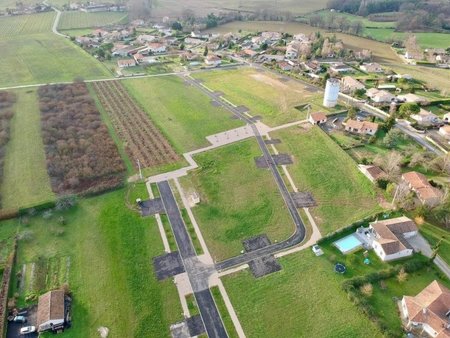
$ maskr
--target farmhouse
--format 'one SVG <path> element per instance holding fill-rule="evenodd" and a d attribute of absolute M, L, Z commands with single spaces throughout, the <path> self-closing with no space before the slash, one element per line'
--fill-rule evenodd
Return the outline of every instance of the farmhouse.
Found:
<path fill-rule="evenodd" d="M 382 66 L 377 63 L 363 63 L 359 68 L 363 71 L 367 73 L 382 73 L 383 71 Z"/>
<path fill-rule="evenodd" d="M 367 90 L 366 95 L 373 101 L 377 103 L 388 103 L 392 101 L 395 97 L 395 96 L 388 92 L 384 90 L 380 90 L 375 88 L 369 88 L 371 89 Z"/>
<path fill-rule="evenodd" d="M 431 337 L 450 337 L 450 324 L 449 320 L 450 300 L 450 291 L 438 282 L 434 280 L 415 297 L 409 296 L 403 296 L 401 303 L 401 311 L 402 319 L 406 322 L 406 326 L 409 330 L 410 328 L 421 329 L 424 334 L 425 333 Z"/>
<path fill-rule="evenodd" d="M 326 123 L 327 119 L 326 115 L 324 113 L 320 112 L 315 112 L 317 113 L 311 113 L 308 118 L 308 120 L 311 124 L 316 125 Z"/>
<path fill-rule="evenodd" d="M 334 63 L 330 68 L 331 71 L 337 73 L 353 72 L 355 70 L 351 67 L 346 65 L 346 64 L 340 62 L 338 63 Z"/>
<path fill-rule="evenodd" d="M 55 331 L 64 328 L 65 316 L 64 291 L 60 290 L 53 290 L 55 291 L 50 291 L 39 297 L 38 305 L 37 318 L 37 327 L 39 333 L 44 331 L 51 330 Z"/>
<path fill-rule="evenodd" d="M 341 86 L 342 92 L 347 93 L 352 93 L 356 91 L 356 90 L 365 89 L 365 87 L 362 83 L 355 79 L 350 76 L 344 76 L 341 80 Z"/>
<path fill-rule="evenodd" d="M 448 125 L 440 127 L 439 132 L 441 135 L 448 139 L 450 139 L 450 125 Z"/>
<path fill-rule="evenodd" d="M 409 117 L 414 120 L 417 121 L 419 125 L 426 126 L 432 125 L 437 123 L 440 121 L 439 120 L 438 116 L 429 111 L 422 109 L 421 108 L 418 114 L 413 114 Z"/>
<path fill-rule="evenodd" d="M 220 65 L 221 63 L 221 58 L 218 57 L 214 55 L 208 55 L 205 60 L 205 64 L 210 65 L 208 66 L 213 66 L 215 67 Z"/>
<path fill-rule="evenodd" d="M 423 174 L 416 172 L 412 171 L 402 175 L 402 180 L 407 183 L 408 187 L 415 192 L 419 200 L 424 204 L 430 206 L 435 206 L 440 202 L 442 195 L 441 191 L 430 184 L 427 179 Z"/>
<path fill-rule="evenodd" d="M 123 60 L 118 60 L 118 62 L 117 63 L 119 68 L 125 68 L 129 67 L 136 66 L 136 61 L 133 59 L 127 59 Z"/>
<path fill-rule="evenodd" d="M 387 177 L 387 175 L 380 167 L 373 165 L 364 165 L 360 164 L 362 165 L 358 165 L 359 170 L 373 183 L 375 183 L 380 179 Z"/>
<path fill-rule="evenodd" d="M 366 135 L 373 135 L 377 132 L 378 128 L 379 127 L 377 123 L 366 121 L 360 121 L 356 120 L 350 119 L 345 122 L 345 130 L 349 132 Z"/>
<path fill-rule="evenodd" d="M 369 229 L 375 237 L 372 246 L 375 252 L 380 258 L 383 261 L 389 261 L 391 260 L 409 256 L 413 254 L 413 249 L 406 240 L 406 238 L 410 238 L 417 235 L 418 230 L 416 224 L 410 219 L 404 216 L 396 218 L 370 223 Z"/>

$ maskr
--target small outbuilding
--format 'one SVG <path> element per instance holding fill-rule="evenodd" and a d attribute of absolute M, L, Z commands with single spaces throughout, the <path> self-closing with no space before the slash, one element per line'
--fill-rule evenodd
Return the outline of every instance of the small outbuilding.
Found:
<path fill-rule="evenodd" d="M 324 113 L 320 112 L 314 112 L 316 113 L 311 113 L 308 118 L 308 120 L 311 124 L 316 125 L 326 123 L 327 119 L 327 117 Z"/>
<path fill-rule="evenodd" d="M 42 332 L 51 330 L 56 331 L 64 328 L 65 318 L 65 295 L 63 290 L 54 290 L 46 293 L 39 297 L 38 305 L 37 320 L 37 324 L 38 332 Z"/>

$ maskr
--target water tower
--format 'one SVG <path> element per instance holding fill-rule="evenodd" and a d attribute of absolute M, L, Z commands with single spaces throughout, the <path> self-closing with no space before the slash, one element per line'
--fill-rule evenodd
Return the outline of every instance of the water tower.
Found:
<path fill-rule="evenodd" d="M 326 107 L 335 107 L 337 103 L 338 99 L 339 91 L 339 80 L 335 78 L 331 78 L 327 80 L 326 85 L 324 97 L 323 104 Z"/>

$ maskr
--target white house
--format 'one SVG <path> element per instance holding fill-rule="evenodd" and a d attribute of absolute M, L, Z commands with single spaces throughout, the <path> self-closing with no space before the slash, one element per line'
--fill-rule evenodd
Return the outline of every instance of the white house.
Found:
<path fill-rule="evenodd" d="M 345 122 L 345 130 L 349 132 L 364 135 L 375 135 L 378 130 L 379 126 L 377 123 L 368 121 L 361 121 L 350 119 Z"/>
<path fill-rule="evenodd" d="M 126 68 L 136 66 L 136 61 L 133 59 L 127 59 L 123 60 L 118 60 L 117 63 L 119 68 Z"/>
<path fill-rule="evenodd" d="M 406 240 L 408 238 L 414 237 L 418 231 L 416 224 L 410 219 L 404 216 L 397 218 L 373 222 L 370 225 L 371 232 L 376 236 L 372 244 L 374 251 L 382 261 L 388 261 L 409 256 L 413 254 L 413 250 Z"/>
<path fill-rule="evenodd" d="M 365 89 L 365 87 L 362 83 L 355 79 L 350 76 L 344 76 L 341 80 L 341 91 L 345 93 L 352 93 L 356 91 L 356 90 Z"/>
<path fill-rule="evenodd" d="M 327 119 L 327 117 L 324 113 L 320 112 L 314 112 L 316 113 L 311 113 L 308 118 L 308 120 L 311 124 L 316 125 L 326 123 Z"/>
<path fill-rule="evenodd" d="M 397 98 L 398 99 L 404 102 L 422 104 L 427 104 L 428 102 L 428 100 L 424 98 L 419 96 L 412 93 L 406 93 L 408 94 L 398 95 Z"/>
<path fill-rule="evenodd" d="M 439 132 L 441 135 L 448 139 L 450 139 L 450 125 L 448 125 L 440 127 Z"/>
<path fill-rule="evenodd" d="M 354 72 L 354 69 L 352 67 L 348 66 L 345 64 L 341 62 L 337 63 L 335 63 L 330 66 L 330 70 L 336 73 L 353 72 Z"/>
<path fill-rule="evenodd" d="M 291 60 L 297 59 L 298 55 L 298 49 L 299 49 L 297 44 L 292 43 L 287 46 L 285 54 L 286 59 Z"/>
<path fill-rule="evenodd" d="M 380 90 L 375 88 L 369 88 L 371 89 L 367 90 L 366 95 L 373 101 L 377 103 L 390 103 L 395 97 L 395 96 L 388 92 L 384 90 Z"/>
<path fill-rule="evenodd" d="M 221 58 L 218 57 L 214 55 L 208 55 L 205 59 L 205 64 L 209 66 L 213 66 L 215 67 L 220 65 L 221 63 Z"/>
<path fill-rule="evenodd" d="M 39 297 L 38 305 L 37 318 L 37 328 L 38 332 L 41 332 L 49 330 L 56 330 L 61 328 L 64 326 L 65 316 L 64 291 L 60 290 L 53 290 L 55 291 L 50 291 Z"/>
<path fill-rule="evenodd" d="M 419 113 L 417 114 L 413 114 L 409 117 L 414 120 L 418 122 L 418 124 L 423 125 L 425 126 L 434 124 L 439 122 L 439 120 L 438 116 L 429 111 L 423 110 L 425 109 L 420 109 Z"/>
<path fill-rule="evenodd" d="M 450 323 L 449 319 L 450 305 L 450 291 L 438 282 L 435 279 L 416 296 L 403 296 L 401 303 L 401 316 L 408 329 L 418 329 L 430 337 L 437 337 L 441 338 L 450 337 Z"/>
<path fill-rule="evenodd" d="M 165 53 L 167 48 L 166 47 L 165 45 L 161 43 L 154 42 L 152 43 L 148 43 L 148 45 L 147 46 L 149 51 L 155 54 Z"/>
<path fill-rule="evenodd" d="M 443 121 L 447 123 L 450 123 L 450 113 L 446 113 L 443 117 Z"/>
<path fill-rule="evenodd" d="M 382 66 L 377 63 L 363 63 L 359 68 L 363 71 L 367 73 L 382 73 L 383 71 Z"/>

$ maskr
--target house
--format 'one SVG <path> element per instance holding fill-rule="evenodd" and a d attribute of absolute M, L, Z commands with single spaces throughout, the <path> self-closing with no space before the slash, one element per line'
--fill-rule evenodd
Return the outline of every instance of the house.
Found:
<path fill-rule="evenodd" d="M 445 138 L 450 139 L 450 125 L 448 125 L 440 127 L 439 131 L 439 135 L 440 134 L 445 137 Z"/>
<path fill-rule="evenodd" d="M 425 105 L 429 103 L 425 98 L 418 96 L 412 93 L 408 93 L 403 95 L 398 95 L 397 98 L 398 99 L 404 102 L 413 103 L 415 103 Z"/>
<path fill-rule="evenodd" d="M 149 43 L 147 44 L 148 50 L 152 53 L 156 54 L 165 53 L 166 51 L 166 47 L 164 44 L 160 43 L 152 42 L 154 43 Z"/>
<path fill-rule="evenodd" d="M 426 333 L 430 337 L 440 337 L 438 338 L 450 337 L 450 324 L 449 320 L 450 300 L 450 291 L 438 282 L 434 280 L 418 294 L 415 296 L 404 296 L 401 301 L 401 305 L 400 310 L 402 318 L 406 324 L 406 329 L 419 329 L 422 333 Z"/>
<path fill-rule="evenodd" d="M 306 35 L 302 33 L 298 33 L 300 34 L 296 34 L 293 36 L 293 40 L 302 42 L 306 42 L 310 41 L 309 37 Z"/>
<path fill-rule="evenodd" d="M 204 41 L 199 39 L 193 38 L 187 37 L 189 38 L 185 38 L 184 43 L 187 45 L 193 46 L 197 46 L 203 44 L 204 42 Z"/>
<path fill-rule="evenodd" d="M 320 112 L 315 112 L 317 113 L 311 113 L 308 118 L 308 121 L 313 125 L 317 125 L 321 124 L 326 123 L 327 119 L 327 117 L 324 113 Z"/>
<path fill-rule="evenodd" d="M 125 59 L 123 60 L 118 60 L 117 63 L 119 68 L 125 68 L 129 67 L 136 66 L 136 61 L 133 59 Z"/>
<path fill-rule="evenodd" d="M 321 71 L 321 67 L 320 63 L 316 60 L 312 60 L 314 61 L 309 61 L 305 63 L 303 63 L 303 67 L 307 70 L 315 74 L 319 73 Z"/>
<path fill-rule="evenodd" d="M 390 103 L 395 97 L 395 96 L 388 92 L 383 90 L 381 90 L 374 88 L 369 88 L 371 89 L 367 90 L 366 95 L 373 101 L 377 103 Z"/>
<path fill-rule="evenodd" d="M 369 227 L 370 231 L 375 237 L 372 243 L 373 250 L 382 261 L 388 261 L 413 255 L 413 249 L 405 239 L 413 237 L 419 233 L 416 224 L 410 219 L 404 216 L 401 217 L 372 222 Z"/>
<path fill-rule="evenodd" d="M 379 179 L 387 178 L 387 174 L 379 167 L 374 165 L 358 165 L 359 170 L 373 183 L 375 184 Z"/>
<path fill-rule="evenodd" d="M 141 63 L 144 59 L 144 57 L 141 53 L 137 53 L 133 55 L 133 57 L 136 62 L 136 64 L 137 64 Z"/>
<path fill-rule="evenodd" d="M 346 64 L 339 62 L 340 63 L 335 63 L 330 66 L 330 70 L 333 72 L 338 73 L 352 72 L 355 70 L 351 67 L 346 65 Z"/>
<path fill-rule="evenodd" d="M 282 34 L 279 32 L 263 32 L 262 31 L 261 36 L 265 42 L 275 42 L 281 39 L 282 38 Z"/>
<path fill-rule="evenodd" d="M 383 71 L 382 66 L 377 63 L 364 63 L 359 67 L 360 69 L 361 70 L 367 73 L 382 73 Z"/>
<path fill-rule="evenodd" d="M 119 56 L 123 57 L 128 55 L 131 50 L 133 50 L 133 47 L 128 45 L 116 43 L 113 47 L 112 50 L 112 55 L 115 56 Z"/>
<path fill-rule="evenodd" d="M 355 79 L 350 76 L 344 76 L 341 80 L 341 91 L 345 93 L 352 93 L 356 91 L 356 90 L 365 89 L 365 87 L 362 83 Z"/>
<path fill-rule="evenodd" d="M 298 46 L 295 44 L 291 43 L 287 46 L 285 54 L 286 59 L 290 60 L 297 59 L 298 55 Z"/>
<path fill-rule="evenodd" d="M 443 117 L 443 121 L 447 123 L 450 123 L 450 113 L 446 113 Z"/>
<path fill-rule="evenodd" d="M 188 52 L 184 52 L 181 56 L 181 58 L 187 61 L 195 61 L 200 59 L 200 56 L 197 54 L 190 51 L 186 51 Z"/>
<path fill-rule="evenodd" d="M 285 61 L 278 63 L 279 68 L 284 71 L 291 71 L 293 68 L 293 66 L 287 62 L 283 62 Z"/>
<path fill-rule="evenodd" d="M 54 290 L 50 291 L 39 297 L 38 303 L 37 318 L 37 331 L 40 332 L 51 330 L 55 331 L 63 328 L 65 320 L 65 301 L 64 291 L 60 290 Z"/>
<path fill-rule="evenodd" d="M 247 49 L 243 50 L 243 52 L 244 56 L 253 57 L 257 55 L 258 54 L 257 52 L 250 49 Z"/>
<path fill-rule="evenodd" d="M 372 58 L 372 53 L 370 50 L 364 49 L 363 50 L 354 52 L 354 56 L 356 60 L 360 60 L 364 61 L 369 60 Z"/>
<path fill-rule="evenodd" d="M 205 64 L 216 67 L 220 65 L 222 60 L 218 57 L 214 55 L 208 55 L 205 59 Z"/>
<path fill-rule="evenodd" d="M 405 173 L 402 175 L 402 179 L 408 186 L 411 190 L 415 192 L 418 199 L 424 204 L 430 206 L 434 206 L 440 203 L 442 196 L 442 192 L 438 189 L 434 187 L 429 183 L 427 178 L 423 174 L 413 171 L 411 172 Z"/>
<path fill-rule="evenodd" d="M 379 127 L 377 123 L 366 121 L 361 121 L 350 119 L 345 122 L 345 130 L 349 132 L 354 133 L 365 135 L 375 135 Z"/>
<path fill-rule="evenodd" d="M 153 35 L 143 34 L 141 35 L 139 35 L 136 39 L 136 41 L 142 44 L 146 43 L 147 42 L 152 42 L 156 40 L 157 38 L 157 37 Z"/>
<path fill-rule="evenodd" d="M 426 126 L 428 126 L 439 123 L 439 119 L 438 116 L 429 111 L 422 109 L 420 109 L 419 113 L 415 114 L 413 114 L 409 117 L 414 120 L 417 121 L 419 125 Z"/>

